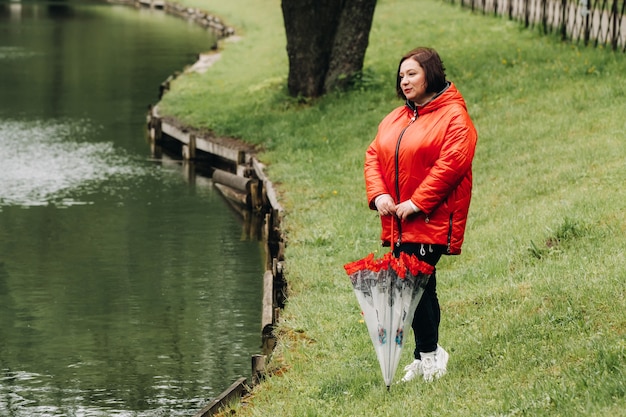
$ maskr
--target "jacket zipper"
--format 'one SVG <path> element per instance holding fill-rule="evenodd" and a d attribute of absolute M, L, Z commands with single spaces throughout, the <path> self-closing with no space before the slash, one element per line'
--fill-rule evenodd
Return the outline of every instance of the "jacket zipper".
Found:
<path fill-rule="evenodd" d="M 449 255 L 451 248 L 451 242 L 453 223 L 453 213 L 450 213 L 449 220 L 449 225 L 447 239 L 447 252 Z"/>
<path fill-rule="evenodd" d="M 418 117 L 417 108 L 413 109 L 414 114 L 408 124 L 401 132 L 398 138 L 396 146 L 395 155 L 395 182 L 396 200 L 396 204 L 400 203 L 400 198 L 399 175 L 399 152 L 401 141 L 405 132 L 408 128 Z M 398 237 L 395 244 L 397 248 L 402 244 L 402 226 L 401 221 L 397 216 L 396 218 L 398 233 Z M 392 241 L 394 236 L 391 236 Z"/>

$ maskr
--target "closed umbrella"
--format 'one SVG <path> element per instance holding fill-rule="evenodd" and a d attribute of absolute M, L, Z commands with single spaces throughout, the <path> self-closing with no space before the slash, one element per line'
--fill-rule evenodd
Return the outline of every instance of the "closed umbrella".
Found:
<path fill-rule="evenodd" d="M 376 352 L 386 386 L 389 389 L 397 368 L 404 343 L 404 335 L 412 321 L 415 310 L 430 276 L 434 271 L 434 267 L 420 260 L 414 255 L 408 255 L 402 252 L 399 257 L 395 257 L 390 251 L 377 260 L 373 253 L 362 259 L 345 264 L 344 267 L 352 283 L 354 292 L 361 308 L 368 331 Z"/>

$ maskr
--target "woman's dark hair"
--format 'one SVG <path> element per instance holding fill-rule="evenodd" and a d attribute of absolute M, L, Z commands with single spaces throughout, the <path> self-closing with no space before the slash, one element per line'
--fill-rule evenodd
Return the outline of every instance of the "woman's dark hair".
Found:
<path fill-rule="evenodd" d="M 398 64 L 396 90 L 399 98 L 406 99 L 404 94 L 400 85 L 401 79 L 399 75 L 401 66 L 404 61 L 408 59 L 413 59 L 419 63 L 425 73 L 426 79 L 426 93 L 437 93 L 444 89 L 446 85 L 446 81 L 445 68 L 439 55 L 434 49 L 426 47 L 419 47 L 412 50 L 403 56 Z"/>

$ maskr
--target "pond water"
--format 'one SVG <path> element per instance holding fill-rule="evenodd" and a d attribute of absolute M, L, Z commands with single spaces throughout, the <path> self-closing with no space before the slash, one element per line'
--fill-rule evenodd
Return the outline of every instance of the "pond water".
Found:
<path fill-rule="evenodd" d="M 191 416 L 240 376 L 250 376 L 250 356 L 261 351 L 261 297 L 265 254 L 262 243 L 242 232 L 242 222 L 208 181 L 190 183 L 180 162 L 153 160 L 146 137 L 145 118 L 147 107 L 157 101 L 159 84 L 171 74 L 194 62 L 198 53 L 210 49 L 215 40 L 206 30 L 159 11 L 72 0 L 68 1 L 0 2 L 0 416 Z"/>

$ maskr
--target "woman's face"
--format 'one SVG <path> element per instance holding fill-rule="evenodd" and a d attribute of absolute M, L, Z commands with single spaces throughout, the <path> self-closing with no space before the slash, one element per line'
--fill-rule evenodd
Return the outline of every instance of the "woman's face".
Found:
<path fill-rule="evenodd" d="M 410 58 L 403 61 L 400 67 L 399 78 L 400 76 L 400 86 L 406 98 L 418 104 L 422 104 L 427 101 L 431 94 L 426 92 L 427 85 L 425 72 L 421 66 L 416 60 Z"/>

